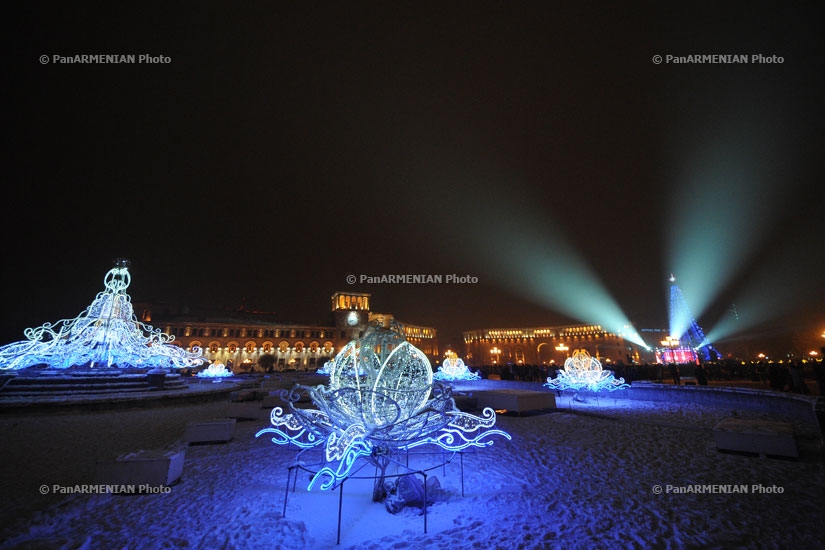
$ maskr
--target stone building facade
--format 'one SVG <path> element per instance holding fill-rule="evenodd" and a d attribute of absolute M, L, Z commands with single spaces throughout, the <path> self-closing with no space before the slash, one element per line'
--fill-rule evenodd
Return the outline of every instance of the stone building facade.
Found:
<path fill-rule="evenodd" d="M 267 370 L 282 371 L 315 371 L 332 358 L 349 341 L 359 338 L 370 323 L 379 323 L 386 327 L 395 318 L 390 314 L 378 314 L 370 311 L 370 293 L 336 292 L 331 299 L 332 305 L 330 323 L 324 326 L 280 322 L 273 314 L 247 311 L 220 312 L 194 311 L 162 304 L 134 303 L 138 319 L 175 337 L 174 343 L 188 350 L 200 349 L 204 358 L 214 363 L 222 363 L 236 373 Z M 402 323 L 407 339 L 433 360 L 438 358 L 437 331 L 431 327 Z"/>
<path fill-rule="evenodd" d="M 604 363 L 636 363 L 642 360 L 643 351 L 638 346 L 627 341 L 620 335 L 608 332 L 598 325 L 583 324 L 546 327 L 524 328 L 481 329 L 463 332 L 463 338 L 466 348 L 465 361 L 471 365 L 515 364 L 546 365 L 562 365 L 575 349 L 584 349 Z"/>

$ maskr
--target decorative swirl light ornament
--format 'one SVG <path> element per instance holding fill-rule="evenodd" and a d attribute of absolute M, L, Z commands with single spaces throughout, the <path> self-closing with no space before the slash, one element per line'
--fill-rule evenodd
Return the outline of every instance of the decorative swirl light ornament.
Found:
<path fill-rule="evenodd" d="M 119 259 L 104 278 L 105 291 L 99 293 L 85 311 L 73 319 L 64 319 L 53 324 L 47 323 L 35 328 L 29 328 L 24 331 L 27 340 L 16 342 L 0 347 L 0 369 L 21 369 L 33 366 L 44 365 L 50 368 L 63 369 L 75 366 L 101 367 L 178 368 L 194 367 L 202 364 L 203 359 L 197 349 L 189 352 L 171 343 L 175 338 L 139 321 L 135 317 L 130 297 L 125 291 L 130 283 L 127 260 Z"/>
<path fill-rule="evenodd" d="M 480 378 L 480 375 L 469 370 L 460 357 L 454 352 L 448 351 L 442 364 L 433 376 L 436 380 L 454 381 L 457 380 L 475 380 Z"/>
<path fill-rule="evenodd" d="M 630 387 L 625 383 L 623 378 L 615 379 L 611 370 L 603 370 L 600 362 L 596 359 L 591 357 L 585 349 L 578 349 L 565 361 L 564 370 L 557 370 L 557 378 L 548 378 L 544 385 L 554 389 L 563 390 L 567 389 L 596 391 L 607 390 L 611 391 Z"/>
<path fill-rule="evenodd" d="M 390 453 L 433 443 L 448 451 L 459 451 L 470 446 L 483 447 L 491 445 L 490 436 L 498 435 L 511 439 L 505 431 L 491 428 L 495 425 L 495 412 L 487 407 L 480 418 L 458 410 L 448 387 L 433 383 L 433 373 L 427 356 L 404 339 L 402 328 L 394 322 L 389 329 L 378 326 L 368 327 L 363 339 L 349 342 L 331 362 L 329 385 L 312 387 L 297 385 L 284 398 L 289 401 L 289 414 L 279 406 L 271 412 L 271 427 L 260 430 L 256 435 L 271 434 L 275 444 L 293 444 L 303 450 L 324 446 L 324 464 L 312 477 L 308 489 L 321 479 L 321 490 L 335 488 L 349 476 L 356 461 L 363 457 L 384 472 Z M 293 406 L 305 391 L 318 409 L 304 409 Z"/>
<path fill-rule="evenodd" d="M 196 377 L 203 378 L 208 378 L 217 379 L 214 381 L 220 381 L 221 378 L 230 377 L 234 376 L 232 372 L 227 370 L 225 365 L 222 363 L 214 363 L 210 364 L 208 368 L 198 373 Z"/>

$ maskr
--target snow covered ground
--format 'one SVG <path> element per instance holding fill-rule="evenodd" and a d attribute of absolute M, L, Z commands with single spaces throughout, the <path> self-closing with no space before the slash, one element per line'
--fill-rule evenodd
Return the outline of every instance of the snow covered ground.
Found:
<path fill-rule="evenodd" d="M 583 403 L 562 399 L 557 410 L 520 415 L 499 415 L 497 426 L 512 434 L 512 442 L 498 436 L 493 446 L 463 454 L 463 497 L 459 458 L 430 472 L 443 487 L 438 501 L 429 508 L 426 534 L 420 510 L 408 507 L 396 516 L 371 500 L 372 480 L 352 480 L 344 484 L 340 548 L 388 549 L 462 548 L 820 548 L 825 546 L 825 456 L 817 425 L 794 422 L 801 458 L 789 460 L 717 452 L 711 429 L 720 419 L 736 414 L 746 418 L 765 417 L 756 411 L 607 399 Z M 222 417 L 226 402 L 90 413 L 3 415 L 0 419 L 2 444 L 0 548 L 29 549 L 168 548 L 249 549 L 336 548 L 339 492 L 307 491 L 308 474 L 302 473 L 283 513 L 288 467 L 297 451 L 253 436 L 267 421 L 239 421 L 231 443 L 188 446 L 183 477 L 163 495 L 59 495 L 52 487 L 94 484 L 95 463 L 135 450 L 159 448 L 181 437 L 187 422 Z M 673 487 L 717 487 L 721 489 L 746 485 L 747 493 L 674 493 Z"/>

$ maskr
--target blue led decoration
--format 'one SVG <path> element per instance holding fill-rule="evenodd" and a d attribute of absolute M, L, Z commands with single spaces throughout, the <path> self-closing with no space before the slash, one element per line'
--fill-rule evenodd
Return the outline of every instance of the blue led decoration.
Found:
<path fill-rule="evenodd" d="M 587 390 L 595 392 L 605 390 L 612 391 L 629 387 L 625 382 L 623 378 L 615 379 L 611 371 L 602 369 L 601 363 L 595 358 L 591 357 L 585 349 L 578 349 L 565 361 L 564 370 L 557 370 L 557 378 L 548 378 L 544 386 L 559 390 Z"/>
<path fill-rule="evenodd" d="M 184 368 L 200 366 L 204 360 L 197 351 L 189 352 L 171 343 L 174 337 L 138 321 L 135 317 L 130 297 L 125 291 L 130 283 L 127 260 L 117 260 L 114 268 L 107 273 L 104 279 L 105 290 L 99 293 L 89 307 L 77 317 L 26 329 L 24 333 L 27 339 L 0 347 L 0 369 L 21 369 L 33 366 L 44 365 L 50 368 L 65 369 L 73 366 L 135 368 Z"/>
<path fill-rule="evenodd" d="M 271 413 L 271 427 L 260 430 L 256 435 L 271 434 L 275 444 L 294 444 L 302 450 L 324 447 L 324 464 L 311 479 L 308 489 L 319 483 L 322 490 L 335 488 L 349 477 L 358 458 L 364 458 L 383 471 L 392 452 L 434 443 L 447 451 L 459 451 L 468 447 L 485 447 L 491 445 L 490 436 L 498 435 L 511 439 L 506 432 L 493 428 L 496 420 L 495 412 L 487 407 L 480 418 L 458 410 L 447 386 L 433 382 L 433 373 L 427 356 L 404 339 L 403 331 L 396 322 L 388 328 L 377 326 L 368 327 L 363 338 L 348 343 L 329 364 L 330 380 L 327 386 L 310 386 L 297 385 L 284 397 L 289 403 L 290 413 L 278 406 Z M 294 405 L 305 392 L 318 409 L 299 408 Z"/>
<path fill-rule="evenodd" d="M 210 378 L 215 380 L 219 382 L 221 378 L 230 377 L 234 375 L 231 371 L 227 370 L 225 365 L 222 363 L 213 363 L 206 369 L 198 373 L 196 377 L 203 378 Z"/>
<path fill-rule="evenodd" d="M 442 365 L 437 370 L 432 377 L 436 380 L 452 381 L 461 380 L 476 380 L 480 378 L 480 375 L 469 370 L 461 358 L 459 358 L 455 352 L 448 351 Z"/>

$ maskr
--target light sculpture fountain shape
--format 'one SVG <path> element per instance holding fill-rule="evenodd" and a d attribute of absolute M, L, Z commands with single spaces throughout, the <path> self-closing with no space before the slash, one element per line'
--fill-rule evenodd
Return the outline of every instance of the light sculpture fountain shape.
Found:
<path fill-rule="evenodd" d="M 611 371 L 602 369 L 601 363 L 584 349 L 578 349 L 573 352 L 572 356 L 566 359 L 563 370 L 557 370 L 557 378 L 548 378 L 544 385 L 556 390 L 587 390 L 595 392 L 605 390 L 612 391 L 629 387 L 625 382 L 623 378 L 615 379 Z"/>
<path fill-rule="evenodd" d="M 331 362 L 329 385 L 312 387 L 297 385 L 283 398 L 289 402 L 289 414 L 279 406 L 271 412 L 271 427 L 260 430 L 256 435 L 273 434 L 272 441 L 277 444 L 294 444 L 300 448 L 298 463 L 302 464 L 300 454 L 309 449 L 324 446 L 324 463 L 315 472 L 309 484 L 309 490 L 321 479 L 321 490 L 335 488 L 349 477 L 357 460 L 362 457 L 382 472 L 375 485 L 374 500 L 381 500 L 383 474 L 393 452 L 433 443 L 448 451 L 459 451 L 468 447 L 485 447 L 493 444 L 489 436 L 498 435 L 511 439 L 506 432 L 493 428 L 496 419 L 494 410 L 488 408 L 478 417 L 458 410 L 448 388 L 439 384 L 433 385 L 433 373 L 427 356 L 407 341 L 399 325 L 394 323 L 388 328 L 370 326 L 361 340 L 348 343 Z M 305 391 L 318 409 L 304 409 L 293 406 Z"/>
<path fill-rule="evenodd" d="M 63 369 L 75 366 L 104 367 L 127 367 L 164 369 L 168 367 L 181 368 L 194 367 L 202 364 L 203 359 L 198 353 L 189 352 L 171 343 L 174 337 L 138 321 L 135 316 L 130 297 L 125 291 L 130 283 L 127 260 L 116 260 L 114 268 L 107 273 L 104 279 L 105 290 L 99 293 L 85 311 L 73 319 L 64 319 L 53 324 L 47 323 L 35 328 L 29 328 L 24 331 L 27 340 L 16 342 L 0 347 L 0 369 L 21 369 L 33 366 L 44 365 L 50 368 Z"/>
<path fill-rule="evenodd" d="M 454 352 L 448 351 L 442 365 L 432 377 L 437 380 L 453 381 L 458 380 L 475 380 L 480 378 L 479 374 L 469 370 L 460 357 Z"/>

